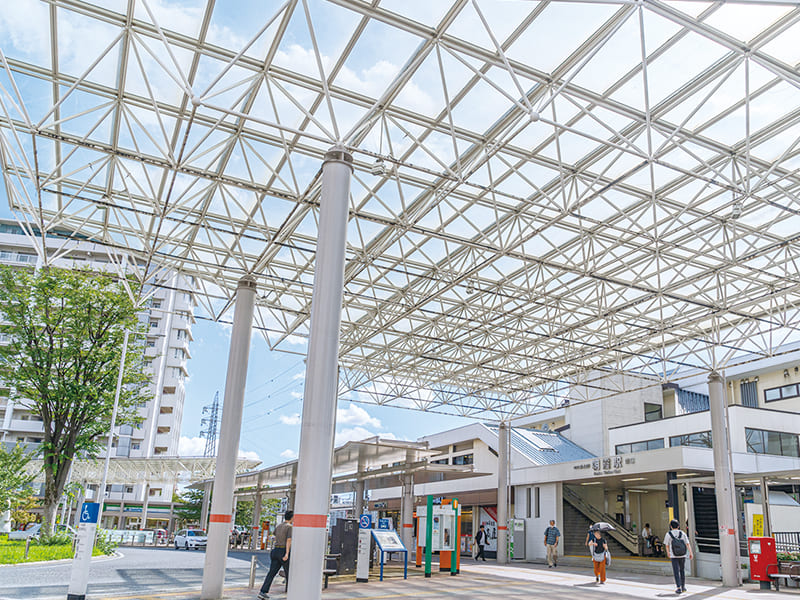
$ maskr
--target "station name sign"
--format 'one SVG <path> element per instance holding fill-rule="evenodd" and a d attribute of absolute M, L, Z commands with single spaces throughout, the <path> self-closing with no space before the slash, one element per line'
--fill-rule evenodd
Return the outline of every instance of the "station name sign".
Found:
<path fill-rule="evenodd" d="M 612 456 L 595 458 L 590 461 L 580 463 L 573 465 L 573 469 L 577 471 L 591 471 L 593 476 L 606 475 L 610 475 L 621 474 L 624 470 L 626 465 L 630 465 L 635 464 L 635 457 L 628 457 L 617 455 Z"/>

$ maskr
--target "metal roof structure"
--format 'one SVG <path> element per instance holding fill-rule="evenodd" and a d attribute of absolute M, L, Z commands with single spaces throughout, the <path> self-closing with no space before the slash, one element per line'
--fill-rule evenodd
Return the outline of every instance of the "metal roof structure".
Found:
<path fill-rule="evenodd" d="M 619 373 L 635 373 L 634 386 L 678 380 L 691 374 L 774 354 L 798 337 L 800 192 L 800 2 L 785 0 L 680 1 L 658 0 L 556 0 L 409 2 L 398 0 L 292 0 L 231 5 L 210 0 L 15 0 L 0 13 L 0 155 L 9 205 L 21 221 L 45 231 L 68 231 L 133 253 L 145 273 L 160 265 L 196 276 L 205 296 L 200 300 L 211 318 L 226 319 L 238 278 L 251 273 L 258 281 L 257 323 L 273 349 L 295 352 L 308 334 L 322 156 L 332 145 L 343 145 L 354 157 L 340 355 L 342 396 L 382 404 L 485 418 L 525 415 L 557 405 L 569 394 L 574 400 L 616 393 Z"/>
<path fill-rule="evenodd" d="M 107 484 L 126 484 L 142 482 L 167 482 L 171 484 L 192 482 L 213 477 L 216 465 L 216 457 L 186 457 L 160 456 L 147 458 L 131 458 L 115 457 L 110 459 Z M 72 481 L 101 482 L 103 478 L 104 459 L 78 460 L 73 462 L 71 476 Z M 260 461 L 240 458 L 236 464 L 236 473 L 242 473 L 257 467 Z M 29 473 L 41 473 L 44 464 L 41 459 L 30 460 L 27 469 Z"/>
<path fill-rule="evenodd" d="M 517 428 L 510 428 L 510 443 L 512 447 L 520 452 L 530 460 L 537 465 L 554 464 L 590 458 L 594 458 L 593 454 L 556 432 L 543 432 Z"/>

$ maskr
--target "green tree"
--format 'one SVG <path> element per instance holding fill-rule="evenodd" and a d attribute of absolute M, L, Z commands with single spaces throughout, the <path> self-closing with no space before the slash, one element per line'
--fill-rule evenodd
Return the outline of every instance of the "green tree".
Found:
<path fill-rule="evenodd" d="M 174 513 L 183 524 L 192 523 L 200 524 L 202 513 L 202 508 L 204 491 L 196 489 L 188 489 L 182 493 L 178 494 L 173 497 L 173 501 L 177 503 L 174 509 Z M 201 524 L 203 528 L 206 526 Z"/>
<path fill-rule="evenodd" d="M 5 321 L 0 330 L 10 335 L 11 343 L 0 347 L 0 378 L 13 390 L 12 399 L 42 419 L 44 432 L 41 448 L 45 477 L 43 526 L 45 533 L 54 527 L 57 507 L 71 465 L 76 455 L 95 457 L 101 448 L 100 439 L 108 434 L 125 330 L 138 331 L 137 308 L 133 297 L 138 287 L 134 283 L 121 281 L 110 274 L 45 267 L 35 271 L 5 267 L 0 270 L 0 321 Z M 130 343 L 123 374 L 123 387 L 116 424 L 138 424 L 137 406 L 149 399 L 143 372 L 142 346 Z"/>
<path fill-rule="evenodd" d="M 36 516 L 32 511 L 40 506 L 38 499 L 28 491 L 25 494 L 18 497 L 12 501 L 11 510 L 11 519 L 14 524 L 15 528 L 19 528 L 29 523 L 36 521 Z"/>
<path fill-rule="evenodd" d="M 249 529 L 251 526 L 254 513 L 255 501 L 245 501 L 241 500 L 237 502 L 234 523 L 236 525 L 245 527 Z"/>
<path fill-rule="evenodd" d="M 27 472 L 27 467 L 31 459 L 22 446 L 18 444 L 8 450 L 5 444 L 0 443 L 0 512 L 12 508 L 17 500 L 22 497 L 30 494 L 29 485 L 34 479 L 35 475 Z"/>

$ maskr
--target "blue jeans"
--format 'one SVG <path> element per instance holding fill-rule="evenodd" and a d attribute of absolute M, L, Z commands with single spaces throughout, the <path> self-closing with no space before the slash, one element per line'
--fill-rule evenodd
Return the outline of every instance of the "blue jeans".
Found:
<path fill-rule="evenodd" d="M 678 558 L 671 558 L 671 562 L 676 586 L 676 588 L 685 588 L 685 563 L 686 557 L 682 557 Z"/>
<path fill-rule="evenodd" d="M 272 548 L 270 555 L 270 566 L 269 571 L 261 587 L 260 592 L 263 593 L 268 593 L 273 580 L 281 568 L 283 566 L 288 582 L 289 568 L 289 560 L 283 561 L 283 557 L 286 553 L 286 548 Z"/>

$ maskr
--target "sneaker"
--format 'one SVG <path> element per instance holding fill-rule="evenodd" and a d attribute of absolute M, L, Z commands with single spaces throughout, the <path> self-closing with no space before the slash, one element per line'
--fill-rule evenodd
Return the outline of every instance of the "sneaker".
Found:
<path fill-rule="evenodd" d="M 596 576 L 596 583 L 599 582 L 599 576 Z"/>
<path fill-rule="evenodd" d="M 258 600 L 268 600 L 269 598 L 269 594 L 265 592 L 260 592 L 257 597 Z"/>
<path fill-rule="evenodd" d="M 687 590 L 685 586 L 683 587 L 682 588 L 682 592 L 685 592 L 683 593 L 687 592 Z"/>
<path fill-rule="evenodd" d="M 553 568 L 553 565 L 548 565 L 548 568 Z"/>
<path fill-rule="evenodd" d="M 682 593 L 682 589 L 681 588 L 677 588 L 675 593 L 677 594 L 681 594 Z"/>

